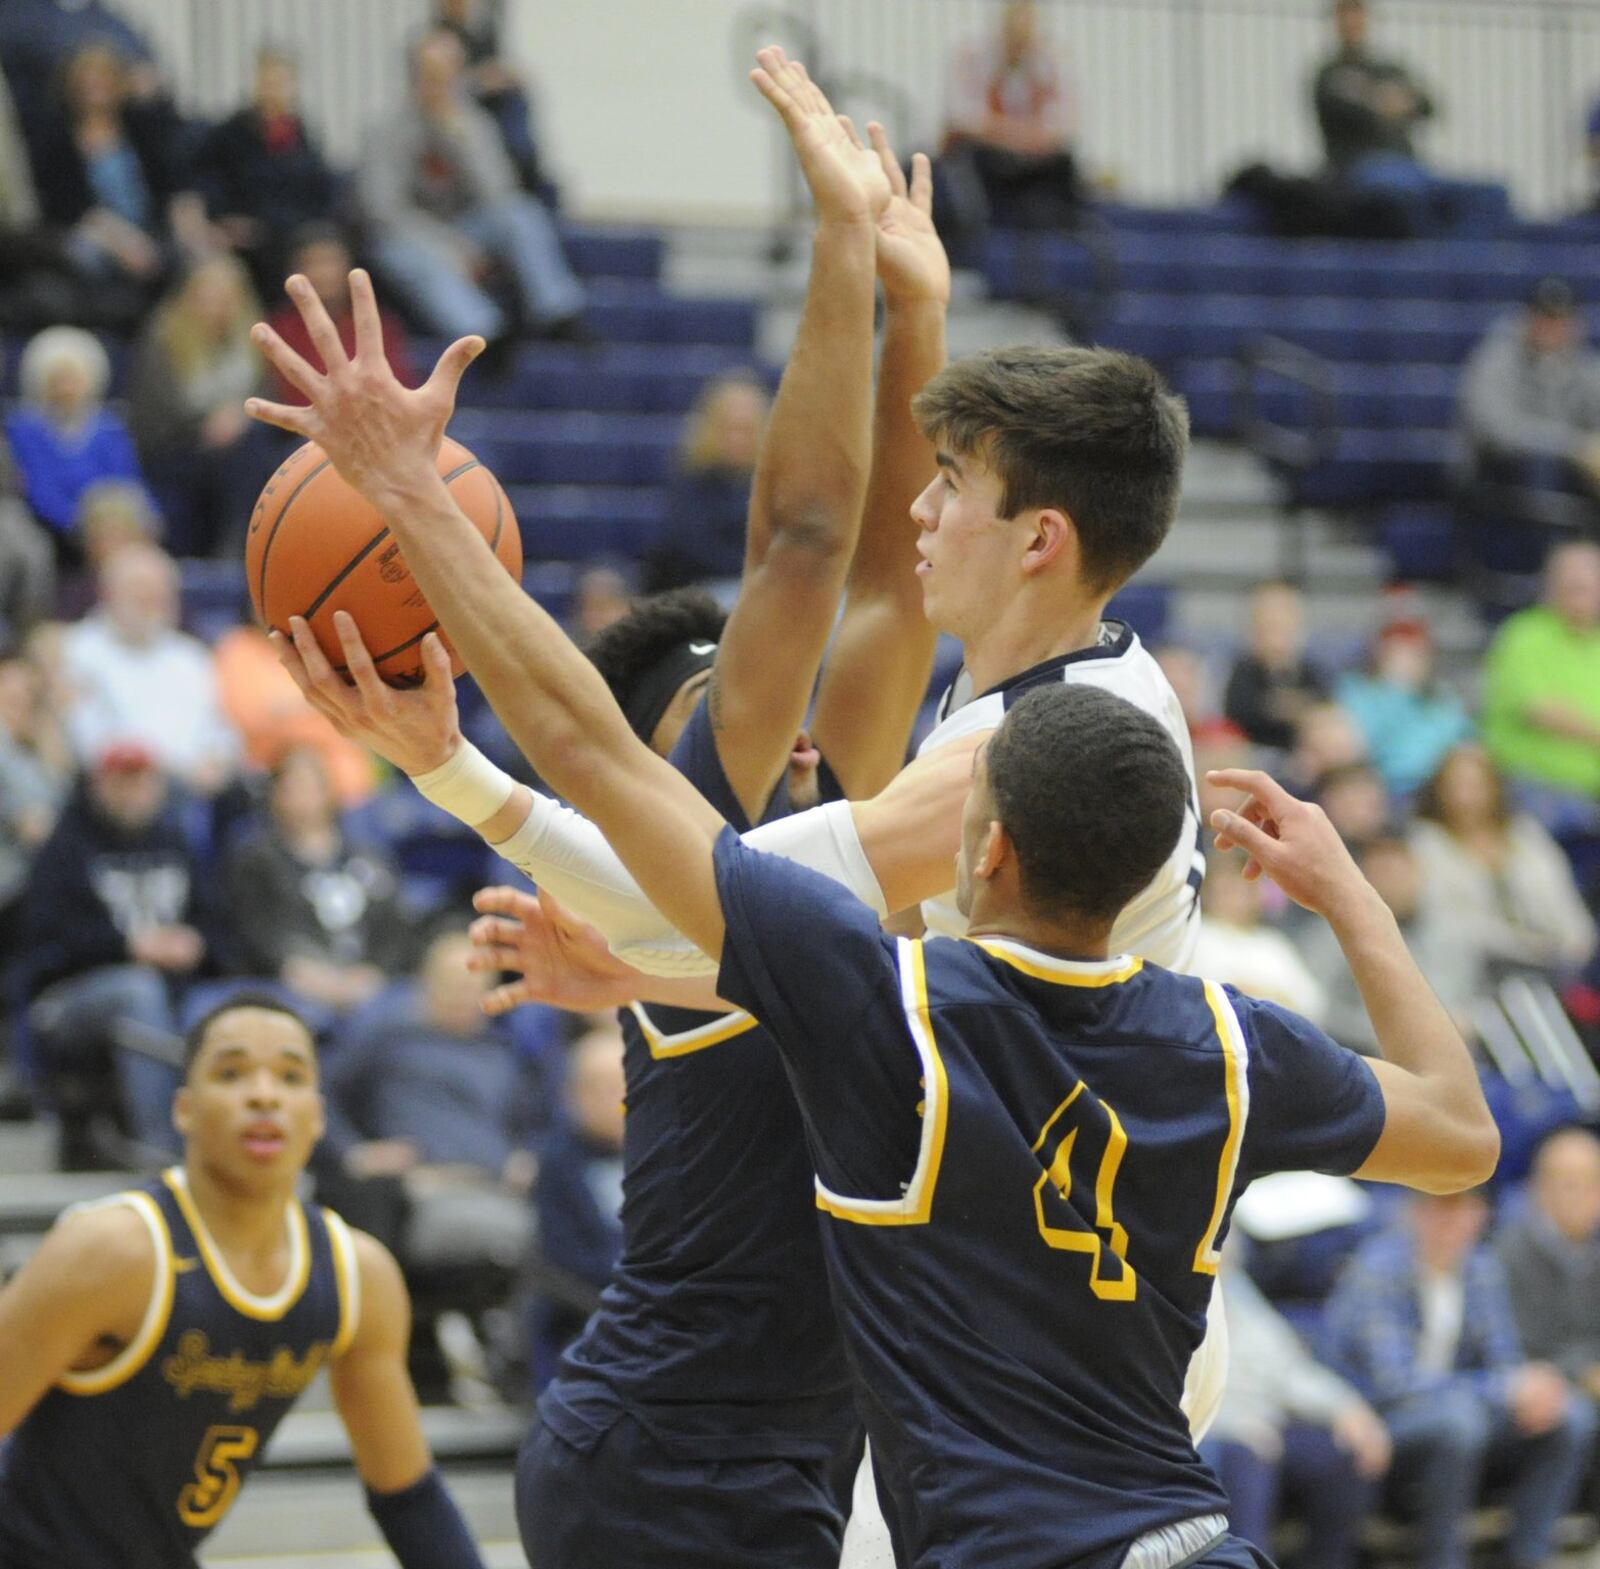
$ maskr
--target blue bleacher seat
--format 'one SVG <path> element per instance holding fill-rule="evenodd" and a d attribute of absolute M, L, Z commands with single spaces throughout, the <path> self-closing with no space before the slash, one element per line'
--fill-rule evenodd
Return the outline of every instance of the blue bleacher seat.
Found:
<path fill-rule="evenodd" d="M 572 268 L 582 277 L 613 277 L 655 281 L 659 278 L 665 249 L 663 237 L 656 230 L 563 225 L 561 232 L 564 251 Z"/>

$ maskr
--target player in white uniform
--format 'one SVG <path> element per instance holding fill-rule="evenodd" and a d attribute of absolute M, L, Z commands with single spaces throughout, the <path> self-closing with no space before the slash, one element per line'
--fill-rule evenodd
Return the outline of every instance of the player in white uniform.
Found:
<path fill-rule="evenodd" d="M 1160 546 L 1175 514 L 1187 434 L 1183 408 L 1144 361 L 1100 351 L 1025 347 L 977 355 L 948 366 L 915 401 L 920 426 L 938 445 L 939 473 L 915 504 L 925 610 L 933 623 L 964 642 L 964 689 L 980 695 L 951 709 L 916 761 L 872 801 L 835 803 L 755 830 L 750 841 L 813 865 L 848 884 L 884 915 L 930 901 L 924 915 L 935 932 L 961 930 L 949 889 L 974 751 L 1002 718 L 1009 695 L 1052 679 L 1098 683 L 1159 717 L 1190 758 L 1177 698 L 1132 631 L 1102 620 L 1108 599 Z M 309 410 L 254 405 L 252 411 L 322 443 L 342 473 L 383 512 L 444 629 L 525 750 L 534 746 L 516 716 L 535 640 L 519 634 L 544 616 L 505 576 L 434 474 L 433 457 L 471 348 L 454 345 L 426 387 L 409 394 L 369 356 L 315 378 L 269 335 L 257 340 L 312 400 Z M 551 924 L 529 932 L 523 959 L 536 967 L 543 952 L 572 962 L 528 984 L 567 1005 L 600 1006 L 630 997 L 704 1009 L 717 1006 L 704 959 L 667 929 L 595 830 L 576 815 L 514 783 L 461 743 L 445 767 L 415 781 L 604 934 L 613 949 L 670 978 L 650 978 L 595 963 L 593 950 Z M 348 628 L 346 650 L 357 687 L 346 689 L 323 662 L 288 661 L 310 697 L 347 732 L 370 742 L 397 727 L 434 722 L 454 701 L 442 691 L 396 692 L 381 686 Z M 1199 872 L 1196 826 L 1112 933 L 1113 946 L 1180 968 L 1192 951 Z M 1219 1393 L 1226 1352 L 1213 1334 L 1191 1366 L 1186 1407 L 1201 1430 Z M 864 1569 L 874 1551 L 860 1520 L 847 1540 L 846 1563 Z M 375 309 L 365 274 L 351 278 L 358 325 Z M 303 625 L 297 645 L 312 651 Z"/>

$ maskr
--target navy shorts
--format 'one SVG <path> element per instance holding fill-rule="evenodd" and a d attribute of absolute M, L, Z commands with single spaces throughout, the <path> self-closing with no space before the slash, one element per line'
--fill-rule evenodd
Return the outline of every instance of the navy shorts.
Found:
<path fill-rule="evenodd" d="M 519 1455 L 516 1480 L 517 1517 L 525 1552 L 537 1569 L 749 1569 L 838 1569 L 844 1522 L 837 1494 L 836 1468 L 828 1462 L 790 1459 L 687 1459 L 671 1455 L 632 1418 L 622 1414 L 592 1451 L 584 1454 L 537 1421 Z"/>

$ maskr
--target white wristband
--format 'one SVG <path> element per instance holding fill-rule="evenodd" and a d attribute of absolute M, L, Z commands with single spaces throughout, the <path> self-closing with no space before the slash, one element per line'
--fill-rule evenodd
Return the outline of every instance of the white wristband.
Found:
<path fill-rule="evenodd" d="M 515 788 L 515 781 L 485 756 L 475 745 L 463 738 L 457 750 L 446 763 L 432 771 L 412 777 L 412 782 L 423 797 L 469 826 L 474 827 L 489 820 L 508 802 Z"/>

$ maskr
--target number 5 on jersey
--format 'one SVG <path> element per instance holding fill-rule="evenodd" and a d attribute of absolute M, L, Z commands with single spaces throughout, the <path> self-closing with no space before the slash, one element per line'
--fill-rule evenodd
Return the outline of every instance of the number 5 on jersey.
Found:
<path fill-rule="evenodd" d="M 257 1429 L 248 1426 L 212 1425 L 205 1434 L 196 1457 L 194 1468 L 196 1480 L 181 1491 L 177 1505 L 178 1515 L 185 1525 L 199 1529 L 211 1528 L 226 1514 L 241 1486 L 237 1464 L 254 1456 L 259 1440 Z"/>

